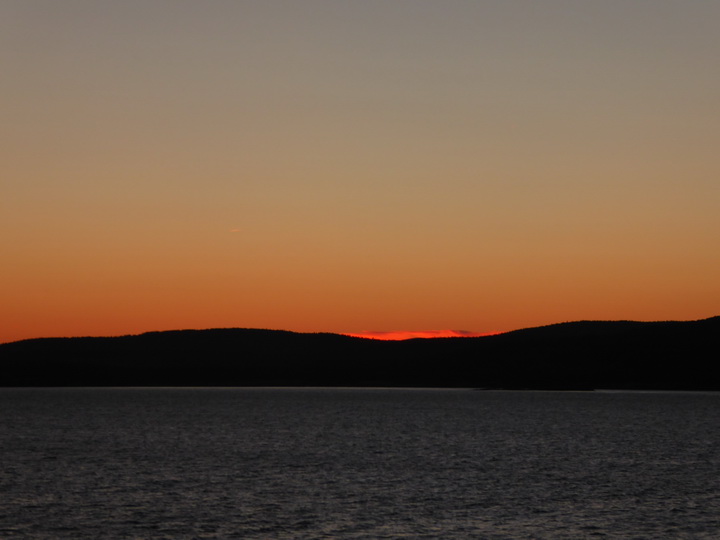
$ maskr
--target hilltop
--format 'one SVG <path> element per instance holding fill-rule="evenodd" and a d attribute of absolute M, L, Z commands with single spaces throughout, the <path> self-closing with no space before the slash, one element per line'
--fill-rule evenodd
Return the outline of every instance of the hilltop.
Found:
<path fill-rule="evenodd" d="M 696 321 L 641 322 L 627 321 L 579 321 L 525 329 L 491 336 L 380 341 L 333 334 L 312 334 L 273 330 L 239 329 L 180 330 L 116 337 L 43 338 L 0 344 L 0 386 L 395 386 L 581 390 L 599 388 L 693 390 L 720 390 L 720 364 L 717 354 L 720 337 L 720 317 Z"/>

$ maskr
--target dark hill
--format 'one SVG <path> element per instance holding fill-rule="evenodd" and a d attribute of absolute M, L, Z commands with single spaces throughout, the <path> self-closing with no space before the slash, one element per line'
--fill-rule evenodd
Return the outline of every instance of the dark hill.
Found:
<path fill-rule="evenodd" d="M 563 389 L 619 388 L 636 389 L 720 390 L 720 364 L 717 353 L 720 342 L 720 316 L 705 320 L 683 322 L 581 321 L 526 329 L 488 337 L 417 339 L 397 342 L 368 340 L 333 334 L 305 334 L 282 331 L 245 329 L 183 330 L 117 337 L 47 338 L 0 344 L 0 386 L 298 386 L 404 386 Z"/>

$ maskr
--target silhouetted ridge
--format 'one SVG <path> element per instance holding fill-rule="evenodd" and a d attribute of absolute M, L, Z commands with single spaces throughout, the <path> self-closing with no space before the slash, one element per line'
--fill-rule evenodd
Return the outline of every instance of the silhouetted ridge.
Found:
<path fill-rule="evenodd" d="M 207 386 L 401 386 L 560 389 L 621 388 L 634 389 L 720 390 L 720 370 L 716 352 L 720 341 L 720 316 L 698 321 L 635 322 L 631 321 L 576 321 L 520 330 L 492 336 L 379 341 L 326 333 L 310 334 L 276 330 L 238 329 L 179 330 L 118 337 L 40 338 L 0 345 L 0 386 Z"/>

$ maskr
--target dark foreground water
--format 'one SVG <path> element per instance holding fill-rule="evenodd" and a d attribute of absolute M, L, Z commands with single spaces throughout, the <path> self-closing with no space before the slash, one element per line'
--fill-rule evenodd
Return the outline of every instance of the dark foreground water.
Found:
<path fill-rule="evenodd" d="M 443 390 L 287 389 L 2 389 L 0 393 L 0 538 L 601 538 L 720 538 L 720 394 L 499 392 Z"/>

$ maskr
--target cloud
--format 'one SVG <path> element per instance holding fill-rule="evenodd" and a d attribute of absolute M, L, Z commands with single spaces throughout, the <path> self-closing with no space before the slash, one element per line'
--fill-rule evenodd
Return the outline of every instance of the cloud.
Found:
<path fill-rule="evenodd" d="M 499 332 L 488 332 L 482 333 L 460 330 L 431 330 L 429 331 L 367 331 L 356 333 L 346 333 L 347 336 L 381 340 L 404 340 L 418 338 L 466 337 L 478 337 L 494 335 Z"/>

